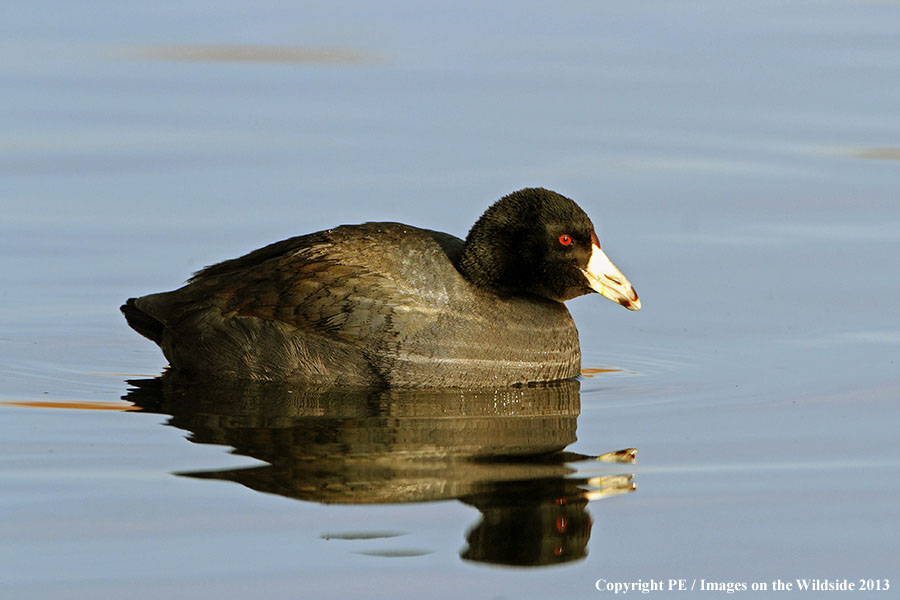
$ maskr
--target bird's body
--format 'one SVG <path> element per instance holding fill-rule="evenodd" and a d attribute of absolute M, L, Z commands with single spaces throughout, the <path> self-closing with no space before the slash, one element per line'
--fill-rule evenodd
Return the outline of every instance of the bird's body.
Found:
<path fill-rule="evenodd" d="M 576 377 L 580 368 L 579 340 L 574 322 L 561 300 L 593 290 L 585 281 L 566 281 L 545 293 L 547 275 L 528 264 L 511 278 L 504 276 L 520 258 L 485 264 L 471 241 L 478 224 L 465 242 L 451 235 L 395 223 L 368 223 L 339 227 L 274 243 L 244 256 L 205 268 L 178 290 L 129 299 L 122 309 L 131 327 L 160 345 L 173 370 L 192 378 L 220 378 L 294 381 L 311 384 L 413 387 L 495 387 Z M 540 280 L 518 291 L 509 287 L 524 277 Z M 552 197 L 574 202 L 545 190 L 537 190 Z M 578 259 L 587 266 L 591 251 Z M 556 229 L 550 232 L 556 244 Z"/>

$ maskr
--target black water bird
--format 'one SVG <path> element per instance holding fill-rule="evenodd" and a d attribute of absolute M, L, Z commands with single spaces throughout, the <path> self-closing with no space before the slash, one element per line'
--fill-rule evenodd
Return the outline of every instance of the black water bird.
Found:
<path fill-rule="evenodd" d="M 173 372 L 195 379 L 236 379 L 292 381 L 315 384 L 411 387 L 498 387 L 576 377 L 580 369 L 580 350 L 577 329 L 563 301 L 595 291 L 633 311 L 642 305 L 633 287 L 602 251 L 592 222 L 574 201 L 544 188 L 529 188 L 510 194 L 493 204 L 473 226 L 464 242 L 449 234 L 389 222 L 348 225 L 287 239 L 201 270 L 178 290 L 129 299 L 121 309 L 131 327 L 160 346 Z"/>

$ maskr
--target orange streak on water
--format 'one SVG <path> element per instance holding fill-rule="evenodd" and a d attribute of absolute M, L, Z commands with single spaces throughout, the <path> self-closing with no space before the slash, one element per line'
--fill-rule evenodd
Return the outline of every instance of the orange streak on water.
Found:
<path fill-rule="evenodd" d="M 1 406 L 65 409 L 92 410 L 123 411 L 128 411 L 139 410 L 139 407 L 133 405 L 116 402 L 67 402 L 45 401 L 10 401 L 8 402 L 0 402 Z"/>
<path fill-rule="evenodd" d="M 617 372 L 621 372 L 621 369 L 606 369 L 586 368 L 581 369 L 581 374 L 587 377 L 592 377 L 597 374 L 606 373 Z"/>

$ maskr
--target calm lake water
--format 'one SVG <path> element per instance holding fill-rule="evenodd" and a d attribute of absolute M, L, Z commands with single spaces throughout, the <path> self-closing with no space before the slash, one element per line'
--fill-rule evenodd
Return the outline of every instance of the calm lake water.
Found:
<path fill-rule="evenodd" d="M 886 598 L 900 590 L 900 416 L 900 34 L 897 2 L 457 3 L 440 8 L 414 3 L 10 2 L 4 7 L 0 107 L 0 583 L 3 598 L 572 598 L 612 596 L 595 583 L 679 579 L 752 584 L 803 578 L 891 581 Z M 176 389 L 154 378 L 166 365 L 157 347 L 128 329 L 117 308 L 126 297 L 175 288 L 194 270 L 282 238 L 343 223 L 394 220 L 462 235 L 492 200 L 525 186 L 544 186 L 573 197 L 593 216 L 605 248 L 641 294 L 644 310 L 633 314 L 595 295 L 571 301 L 589 374 L 577 382 L 517 391 L 429 394 L 315 394 L 275 388 Z M 638 463 L 577 459 L 636 447 Z M 560 461 L 521 458 L 531 452 L 562 448 Z"/>

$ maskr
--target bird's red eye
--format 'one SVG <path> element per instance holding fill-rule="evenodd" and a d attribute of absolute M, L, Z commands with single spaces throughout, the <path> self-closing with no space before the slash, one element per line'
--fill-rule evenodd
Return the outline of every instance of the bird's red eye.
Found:
<path fill-rule="evenodd" d="M 567 246 L 571 244 L 572 240 L 572 239 L 569 235 L 565 234 L 564 234 L 559 237 L 559 241 L 562 245 Z"/>

